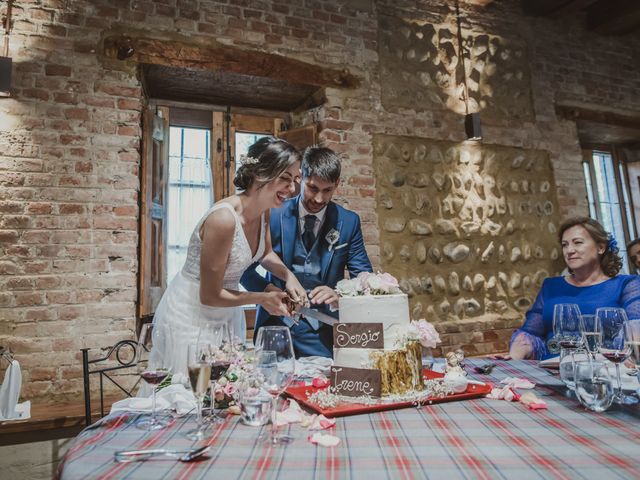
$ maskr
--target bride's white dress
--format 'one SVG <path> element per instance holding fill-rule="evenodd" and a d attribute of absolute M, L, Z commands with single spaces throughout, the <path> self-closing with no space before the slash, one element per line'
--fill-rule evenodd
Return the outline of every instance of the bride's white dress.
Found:
<path fill-rule="evenodd" d="M 198 341 L 198 336 L 202 340 L 206 340 L 207 332 L 206 326 L 215 323 L 228 323 L 230 334 L 244 340 L 246 336 L 246 324 L 242 307 L 212 307 L 200 304 L 200 263 L 202 244 L 200 236 L 200 228 L 209 215 L 221 208 L 227 208 L 233 213 L 236 222 L 233 240 L 224 276 L 223 287 L 227 289 L 238 290 L 241 276 L 248 267 L 263 256 L 265 248 L 265 228 L 264 213 L 261 219 L 259 244 L 256 252 L 253 256 L 239 218 L 232 205 L 221 201 L 209 209 L 195 227 L 189 242 L 185 264 L 167 288 L 156 310 L 154 317 L 154 341 L 149 362 L 156 367 L 168 366 L 174 374 L 181 373 L 187 375 L 187 346 Z"/>

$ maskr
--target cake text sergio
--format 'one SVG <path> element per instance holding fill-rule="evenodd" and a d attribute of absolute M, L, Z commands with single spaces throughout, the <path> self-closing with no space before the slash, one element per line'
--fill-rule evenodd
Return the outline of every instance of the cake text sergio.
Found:
<path fill-rule="evenodd" d="M 351 397 L 368 396 L 378 398 L 381 394 L 381 378 L 379 370 L 359 369 L 333 366 L 331 369 L 331 392 L 335 394 Z"/>
<path fill-rule="evenodd" d="M 334 326 L 334 346 L 341 348 L 384 348 L 384 327 L 382 323 L 339 323 Z"/>

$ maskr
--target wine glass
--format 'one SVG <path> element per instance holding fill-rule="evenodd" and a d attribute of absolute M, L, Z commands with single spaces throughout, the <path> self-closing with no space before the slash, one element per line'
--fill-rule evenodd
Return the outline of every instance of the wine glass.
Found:
<path fill-rule="evenodd" d="M 200 335 L 200 339 L 206 339 L 209 347 L 208 360 L 210 367 L 211 393 L 211 406 L 210 408 L 212 421 L 220 421 L 220 417 L 216 414 L 215 403 L 215 392 L 216 384 L 226 372 L 235 358 L 235 351 L 232 346 L 230 338 L 229 327 L 226 322 L 209 322 L 202 327 Z"/>
<path fill-rule="evenodd" d="M 269 442 L 273 445 L 288 443 L 293 439 L 289 436 L 277 436 L 277 400 L 280 394 L 293 382 L 295 375 L 295 359 L 290 330 L 284 326 L 268 326 L 260 329 L 256 341 L 256 367 L 264 379 L 263 388 L 272 396 L 271 420 L 272 424 Z"/>
<path fill-rule="evenodd" d="M 150 324 L 143 324 L 136 348 L 136 356 L 135 360 L 137 372 L 140 376 L 152 389 L 152 412 L 150 418 L 144 418 L 136 424 L 137 428 L 148 430 L 155 430 L 163 428 L 168 425 L 168 421 L 156 418 L 156 396 L 157 386 L 170 374 L 170 368 L 164 366 L 159 358 L 154 361 L 150 361 L 148 355 L 154 344 L 159 345 L 167 341 L 166 326 Z"/>
<path fill-rule="evenodd" d="M 583 345 L 583 335 L 584 327 L 582 323 L 582 317 L 578 305 L 574 304 L 554 304 L 553 325 L 554 335 L 560 347 L 564 350 L 569 352 L 571 356 L 571 364 L 568 369 L 572 370 L 573 377 L 572 381 L 565 381 L 565 383 L 570 390 L 575 389 L 575 351 Z M 560 368 L 562 369 L 562 354 Z"/>
<path fill-rule="evenodd" d="M 582 314 L 582 326 L 584 330 L 582 332 L 584 346 L 592 359 L 595 359 L 595 355 L 598 351 L 601 341 L 601 333 L 598 329 L 598 326 L 595 315 L 589 314 Z"/>
<path fill-rule="evenodd" d="M 202 409 L 204 397 L 209 388 L 211 376 L 210 346 L 207 342 L 188 344 L 187 362 L 189 381 L 196 400 L 197 408 L 196 422 L 199 427 L 186 433 L 186 437 L 191 440 L 199 440 L 205 437 L 206 427 L 202 414 Z"/>
<path fill-rule="evenodd" d="M 622 308 L 600 308 L 596 310 L 596 320 L 598 323 L 598 328 L 602 336 L 599 352 L 608 360 L 614 363 L 616 370 L 616 374 L 618 385 L 614 400 L 616 403 L 629 405 L 639 402 L 635 397 L 625 395 L 622 390 L 622 384 L 620 372 L 620 364 L 629 357 L 631 350 L 631 346 L 626 342 L 624 324 L 628 321 L 626 313 Z"/>
<path fill-rule="evenodd" d="M 625 332 L 624 334 L 625 342 L 628 346 L 630 350 L 630 357 L 635 363 L 635 367 L 639 382 L 640 382 L 640 319 L 632 319 L 625 322 L 624 327 Z M 636 390 L 636 394 L 640 396 L 640 388 Z"/>

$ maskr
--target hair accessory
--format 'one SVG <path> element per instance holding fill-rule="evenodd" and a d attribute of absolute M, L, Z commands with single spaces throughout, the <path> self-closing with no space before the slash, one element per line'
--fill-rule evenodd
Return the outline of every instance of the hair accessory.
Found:
<path fill-rule="evenodd" d="M 608 235 L 608 241 L 607 250 L 611 251 L 613 253 L 618 253 L 619 249 L 615 238 L 610 232 Z"/>
<path fill-rule="evenodd" d="M 259 163 L 259 159 L 258 159 L 244 154 L 239 156 L 241 157 L 239 158 L 241 165 L 253 165 Z"/>

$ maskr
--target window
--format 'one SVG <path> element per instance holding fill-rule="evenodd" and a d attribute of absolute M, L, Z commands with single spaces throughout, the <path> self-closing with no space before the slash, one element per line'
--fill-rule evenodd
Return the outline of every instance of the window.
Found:
<path fill-rule="evenodd" d="M 213 203 L 213 194 L 210 163 L 210 130 L 193 128 L 171 127 L 169 139 L 168 208 L 167 274 L 167 279 L 169 283 L 182 267 L 185 260 L 190 236 L 198 221 Z"/>
<path fill-rule="evenodd" d="M 626 243 L 636 237 L 629 196 L 626 172 L 623 165 L 617 161 L 611 152 L 604 150 L 587 150 L 584 157 L 583 166 L 590 216 L 597 219 L 607 231 L 612 233 L 617 240 L 623 262 L 623 271 L 628 274 Z"/>

